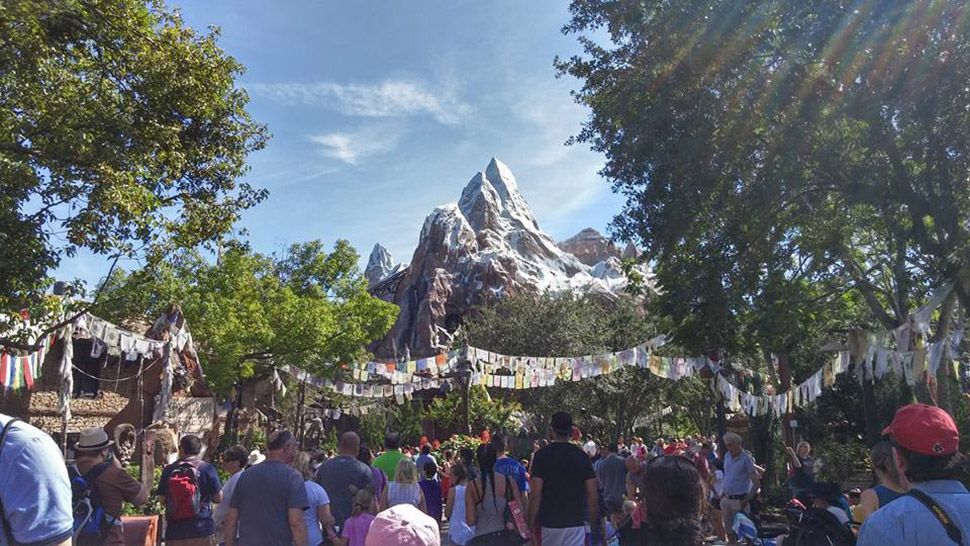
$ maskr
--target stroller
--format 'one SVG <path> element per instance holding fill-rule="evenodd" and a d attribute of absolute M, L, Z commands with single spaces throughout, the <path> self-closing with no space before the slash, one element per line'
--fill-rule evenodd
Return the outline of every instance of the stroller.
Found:
<path fill-rule="evenodd" d="M 789 531 L 786 525 L 768 524 L 757 525 L 749 515 L 743 512 L 739 512 L 735 517 L 732 526 L 732 532 L 737 536 L 740 543 L 749 546 L 777 546 L 779 542 L 778 538 L 784 535 Z"/>

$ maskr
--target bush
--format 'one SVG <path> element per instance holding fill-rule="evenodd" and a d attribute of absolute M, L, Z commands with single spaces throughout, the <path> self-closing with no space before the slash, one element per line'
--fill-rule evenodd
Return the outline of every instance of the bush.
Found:
<path fill-rule="evenodd" d="M 474 453 L 482 442 L 479 437 L 457 434 L 452 436 L 440 444 L 439 448 L 432 453 L 439 462 L 445 460 L 443 455 L 446 450 L 451 450 L 456 457 L 460 449 L 465 448 L 470 448 Z"/>
<path fill-rule="evenodd" d="M 145 506 L 141 507 L 136 507 L 129 503 L 124 503 L 121 515 L 126 516 L 159 515 L 164 514 L 164 507 L 159 496 L 157 494 L 157 488 L 163 468 L 159 466 L 154 469 L 154 476 L 149 495 L 149 499 Z M 128 474 L 140 482 L 141 478 L 141 470 L 139 465 L 130 465 L 124 469 Z"/>

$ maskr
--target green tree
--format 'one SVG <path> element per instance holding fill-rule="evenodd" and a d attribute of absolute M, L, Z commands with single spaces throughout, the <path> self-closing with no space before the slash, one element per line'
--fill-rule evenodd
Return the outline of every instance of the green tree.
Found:
<path fill-rule="evenodd" d="M 590 107 L 590 116 L 575 140 L 589 143 L 608 157 L 602 173 L 628 200 L 613 224 L 621 237 L 639 241 L 655 262 L 670 312 L 695 321 L 696 304 L 725 329 L 689 329 L 690 333 L 722 337 L 706 344 L 750 353 L 812 351 L 822 333 L 855 327 L 883 330 L 901 325 L 935 287 L 953 282 L 965 316 L 969 301 L 970 218 L 970 114 L 966 82 L 970 77 L 970 39 L 962 1 L 940 1 L 927 4 L 882 0 L 864 6 L 824 2 L 740 1 L 636 2 L 625 0 L 574 0 L 567 32 L 578 33 L 585 53 L 556 63 L 561 72 L 581 79 L 577 100 Z M 954 307 L 952 298 L 941 311 L 936 335 L 946 335 Z M 947 367 L 940 381 L 941 404 L 952 382 Z M 746 333 L 760 351 L 744 347 L 736 332 Z M 610 40 L 593 40 L 584 33 L 606 30 Z"/>
<path fill-rule="evenodd" d="M 660 326 L 646 314 L 642 306 L 631 298 L 624 297 L 614 300 L 595 297 L 548 293 L 538 295 L 524 294 L 505 298 L 482 309 L 467 325 L 468 341 L 472 346 L 503 354 L 537 356 L 580 356 L 627 349 L 654 337 Z M 679 407 L 679 415 L 687 416 L 692 430 L 710 430 L 712 404 L 705 384 L 696 379 L 675 382 L 658 378 L 643 369 L 623 369 L 608 375 L 576 382 L 557 382 L 554 386 L 520 391 L 489 390 L 493 397 L 511 396 L 520 402 L 536 430 L 541 434 L 553 412 L 563 410 L 571 412 L 581 428 L 601 438 L 614 438 L 619 434 L 631 434 L 636 422 L 670 405 Z"/>
<path fill-rule="evenodd" d="M 234 84 L 244 67 L 217 46 L 218 30 L 200 34 L 184 25 L 180 17 L 157 0 L 11 0 L 0 4 L 0 316 L 7 317 L 24 308 L 31 309 L 35 322 L 44 323 L 43 293 L 50 284 L 46 274 L 64 258 L 83 248 L 102 256 L 137 255 L 146 248 L 156 248 L 149 258 L 215 240 L 229 230 L 240 213 L 265 198 L 267 192 L 237 181 L 246 170 L 246 155 L 266 145 L 266 127 L 254 122 L 245 109 L 249 97 Z M 0 324 L 6 332 L 12 325 Z"/>
<path fill-rule="evenodd" d="M 521 406 L 517 402 L 491 396 L 483 386 L 472 386 L 469 393 L 470 409 L 470 426 L 473 434 L 477 434 L 484 430 L 501 431 L 513 428 L 513 415 L 521 410 Z M 463 395 L 460 389 L 452 389 L 443 396 L 435 398 L 426 410 L 427 416 L 435 422 L 435 426 L 443 429 L 460 430 L 464 427 L 463 416 Z"/>
<path fill-rule="evenodd" d="M 179 303 L 199 350 L 208 379 L 223 393 L 237 380 L 266 372 L 273 366 L 294 364 L 320 376 L 339 377 L 343 370 L 335 364 L 366 358 L 365 347 L 389 331 L 397 315 L 397 307 L 367 294 L 366 285 L 357 267 L 357 254 L 346 241 L 338 241 L 331 252 L 327 254 L 319 241 L 292 245 L 282 256 L 267 256 L 251 252 L 245 245 L 233 243 L 224 248 L 214 264 L 196 251 L 182 251 L 155 267 L 130 273 L 119 272 L 111 278 L 105 290 L 105 302 L 99 309 L 106 319 L 118 321 L 140 318 L 153 320 L 170 304 Z"/>

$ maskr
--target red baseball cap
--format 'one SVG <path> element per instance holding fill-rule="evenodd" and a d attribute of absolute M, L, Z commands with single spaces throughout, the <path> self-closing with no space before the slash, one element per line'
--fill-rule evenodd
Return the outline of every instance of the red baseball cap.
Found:
<path fill-rule="evenodd" d="M 942 456 L 951 455 L 959 450 L 959 434 L 956 424 L 950 415 L 940 408 L 924 404 L 917 403 L 904 406 L 898 409 L 891 424 L 883 430 L 883 435 L 891 435 L 894 442 L 901 447 L 913 452 L 929 456 Z"/>

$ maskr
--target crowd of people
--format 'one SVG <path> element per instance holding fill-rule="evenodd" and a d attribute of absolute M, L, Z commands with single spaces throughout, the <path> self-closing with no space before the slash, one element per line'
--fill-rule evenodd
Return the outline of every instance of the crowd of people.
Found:
<path fill-rule="evenodd" d="M 335 454 L 320 456 L 300 450 L 296 436 L 285 430 L 268 436 L 265 456 L 234 445 L 218 455 L 225 482 L 214 465 L 204 459 L 201 439 L 189 434 L 179 440 L 177 460 L 164 468 L 154 490 L 164 506 L 166 546 L 261 545 L 333 546 L 438 545 L 445 528 L 452 544 L 498 546 L 528 543 L 549 546 L 698 546 L 714 539 L 737 541 L 746 521 L 757 520 L 762 469 L 737 434 L 654 441 L 649 448 L 641 438 L 603 442 L 579 438 L 570 414 L 560 411 L 551 417 L 548 438 L 535 442 L 529 459 L 512 458 L 507 438 L 497 433 L 475 450 L 445 451 L 438 461 L 427 443 L 416 453 L 401 448 L 399 435 L 389 432 L 377 457 L 353 431 L 342 434 Z M 965 544 L 970 534 L 970 494 L 958 478 L 963 458 L 959 451 L 959 435 L 953 418 L 938 408 L 914 403 L 899 409 L 882 442 L 872 448 L 871 461 L 878 483 L 869 490 L 844 492 L 837 486 L 817 482 L 811 447 L 806 441 L 787 449 L 791 503 L 803 515 L 776 544 L 798 544 L 812 521 L 828 519 L 844 529 L 852 544 L 859 523 L 858 544 L 866 546 Z M 112 458 L 112 443 L 102 428 L 83 430 L 75 448 L 77 461 L 66 467 L 54 442 L 43 431 L 0 414 L 0 488 L 2 544 L 124 544 L 122 504 L 144 505 L 150 493 Z"/>

